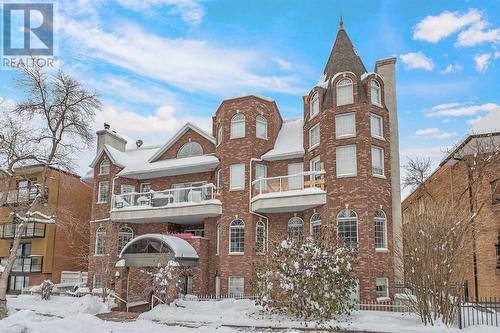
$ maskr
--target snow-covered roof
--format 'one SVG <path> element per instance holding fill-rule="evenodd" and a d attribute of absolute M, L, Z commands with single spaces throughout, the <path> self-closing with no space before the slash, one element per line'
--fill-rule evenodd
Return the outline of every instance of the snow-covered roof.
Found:
<path fill-rule="evenodd" d="M 262 159 L 270 161 L 296 158 L 300 158 L 304 156 L 303 137 L 303 128 L 304 124 L 303 119 L 290 119 L 284 121 L 281 129 L 277 137 L 274 148 L 262 155 Z"/>
<path fill-rule="evenodd" d="M 154 155 L 150 157 L 149 162 L 153 162 L 159 159 L 166 151 L 190 129 L 194 131 L 202 136 L 215 145 L 215 138 L 211 135 L 195 125 L 191 123 L 186 123 L 170 140 L 157 151 Z"/>
<path fill-rule="evenodd" d="M 175 258 L 192 259 L 198 259 L 199 257 L 195 249 L 185 240 L 178 237 L 168 235 L 160 234 L 144 234 L 133 239 L 128 243 L 124 247 L 120 253 L 120 258 L 129 247 L 136 242 L 143 239 L 152 239 L 161 242 L 169 247 L 174 253 Z"/>

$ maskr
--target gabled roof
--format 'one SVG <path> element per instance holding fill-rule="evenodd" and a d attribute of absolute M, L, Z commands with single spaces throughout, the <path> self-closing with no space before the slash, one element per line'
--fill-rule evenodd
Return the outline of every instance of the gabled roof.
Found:
<path fill-rule="evenodd" d="M 104 153 L 108 156 L 113 164 L 123 168 L 126 165 L 121 160 L 117 158 L 118 156 L 117 157 L 119 151 L 116 149 L 106 144 L 101 147 L 101 148 L 93 160 L 90 165 L 91 169 L 95 167 L 97 163 L 101 158 Z"/>
<path fill-rule="evenodd" d="M 160 158 L 174 143 L 178 140 L 190 129 L 201 135 L 209 141 L 215 144 L 215 138 L 211 135 L 206 132 L 195 125 L 191 123 L 186 123 L 172 138 L 153 155 L 147 162 L 154 162 Z"/>

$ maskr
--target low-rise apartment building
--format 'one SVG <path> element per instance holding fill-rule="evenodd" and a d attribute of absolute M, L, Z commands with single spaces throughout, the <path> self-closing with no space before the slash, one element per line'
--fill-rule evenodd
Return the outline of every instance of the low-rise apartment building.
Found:
<path fill-rule="evenodd" d="M 193 267 L 191 275 L 185 277 L 184 293 L 239 296 L 251 294 L 256 271 L 270 248 L 287 237 L 299 240 L 309 236 L 316 237 L 322 234 L 334 235 L 358 248 L 358 263 L 355 273 L 359 282 L 359 297 L 368 300 L 385 299 L 393 296 L 395 279 L 395 233 L 400 232 L 399 176 L 396 104 L 395 58 L 377 61 L 374 72 L 368 72 L 354 48 L 341 23 L 336 39 L 320 82 L 303 98 L 304 114 L 298 119 L 283 119 L 277 104 L 273 100 L 252 95 L 223 100 L 212 118 L 212 130 L 210 134 L 189 122 L 167 142 L 157 146 L 144 146 L 139 139 L 134 149 L 126 149 L 127 141 L 107 125 L 98 132 L 97 154 L 91 166 L 94 170 L 94 188 L 91 228 L 89 283 L 96 288 L 102 287 L 105 278 L 122 298 L 131 302 L 142 287 L 129 276 L 144 267 L 152 267 L 169 258 Z M 113 270 L 102 270 L 102 260 L 109 257 Z"/>
<path fill-rule="evenodd" d="M 76 228 L 81 228 L 88 231 L 88 222 L 90 218 L 92 188 L 88 184 L 81 182 L 78 176 L 55 168 L 49 168 L 47 172 L 47 197 L 46 204 L 36 208 L 35 212 L 26 218 L 27 226 L 22 236 L 21 243 L 17 251 L 17 258 L 10 274 L 8 286 L 9 292 L 18 292 L 27 287 L 37 285 L 47 278 L 59 284 L 62 271 L 87 271 L 87 264 L 79 260 L 75 260 L 74 254 L 69 244 L 81 242 L 82 251 L 88 243 L 88 238 L 81 237 L 81 233 L 70 233 L 67 228 L 58 228 L 58 224 L 68 220 Z M 13 213 L 19 205 L 27 206 L 33 201 L 39 192 L 38 186 L 42 181 L 44 167 L 39 165 L 33 165 L 16 170 L 16 176 L 11 182 L 6 204 L 0 208 L 0 263 L 4 264 L 8 257 L 20 219 Z"/>

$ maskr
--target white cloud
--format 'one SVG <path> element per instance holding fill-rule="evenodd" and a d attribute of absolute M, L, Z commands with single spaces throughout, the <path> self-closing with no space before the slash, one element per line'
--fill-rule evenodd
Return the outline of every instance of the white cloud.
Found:
<path fill-rule="evenodd" d="M 447 132 L 442 130 L 438 128 L 426 128 L 422 129 L 419 129 L 413 134 L 417 137 L 427 138 L 438 139 L 448 139 L 454 137 L 458 133 L 454 132 Z"/>
<path fill-rule="evenodd" d="M 427 71 L 432 71 L 434 68 L 434 64 L 432 60 L 426 56 L 420 51 L 418 52 L 411 52 L 406 54 L 400 55 L 400 59 L 402 60 L 405 65 L 406 70 L 407 69 L 423 69 Z"/>
<path fill-rule="evenodd" d="M 274 57 L 273 59 L 278 65 L 281 69 L 286 70 L 292 70 L 293 68 L 293 67 L 292 63 L 283 59 L 279 57 Z"/>
<path fill-rule="evenodd" d="M 476 70 L 480 73 L 485 73 L 488 68 L 492 54 L 490 53 L 485 53 L 483 54 L 479 54 L 474 57 L 475 65 Z"/>
<path fill-rule="evenodd" d="M 8 111 L 12 110 L 15 106 L 16 105 L 16 101 L 12 99 L 5 97 L 0 96 L 0 111 Z"/>
<path fill-rule="evenodd" d="M 500 28 L 494 29 L 485 30 L 488 24 L 486 21 L 481 21 L 476 23 L 466 30 L 461 32 L 458 36 L 456 43 L 457 46 L 473 46 L 487 42 L 495 44 L 500 43 Z"/>
<path fill-rule="evenodd" d="M 463 28 L 473 23 L 481 20 L 481 13 L 475 9 L 470 9 L 466 14 L 460 14 L 457 12 L 451 12 L 447 11 L 435 16 L 430 15 L 426 17 L 416 25 L 413 35 L 413 39 L 435 43 L 457 32 Z"/>
<path fill-rule="evenodd" d="M 471 116 L 489 112 L 496 110 L 500 110 L 500 106 L 494 103 L 487 103 L 479 105 L 474 105 L 463 103 L 450 103 L 438 105 L 430 109 L 426 114 L 427 117 L 452 117 Z"/>
<path fill-rule="evenodd" d="M 494 56 L 495 59 L 499 59 L 500 57 L 500 51 L 495 51 Z"/>
<path fill-rule="evenodd" d="M 441 74 L 449 74 L 454 73 L 458 71 L 460 71 L 464 68 L 459 64 L 448 64 L 444 70 L 440 71 Z"/>
<path fill-rule="evenodd" d="M 200 24 L 205 13 L 204 9 L 197 0 L 116 0 L 120 5 L 126 8 L 141 12 L 145 10 L 154 9 L 161 7 L 173 7 L 172 14 L 180 14 L 180 15 L 184 21 L 192 25 L 196 25 Z"/>
<path fill-rule="evenodd" d="M 68 42 L 73 43 L 72 51 L 79 51 L 85 56 L 118 66 L 148 78 L 162 81 L 178 88 L 191 92 L 196 91 L 224 95 L 230 95 L 263 91 L 271 91 L 285 93 L 298 93 L 304 90 L 298 77 L 294 75 L 279 76 L 258 74 L 253 69 L 262 65 L 265 55 L 257 51 L 215 46 L 204 40 L 175 39 L 165 38 L 146 32 L 134 25 L 123 23 L 116 27 L 115 31 L 107 32 L 91 21 L 63 18 L 60 33 L 68 38 Z"/>
<path fill-rule="evenodd" d="M 500 132 L 500 107 L 490 111 L 488 114 L 472 123 L 473 126 L 471 130 L 472 133 L 481 133 Z"/>

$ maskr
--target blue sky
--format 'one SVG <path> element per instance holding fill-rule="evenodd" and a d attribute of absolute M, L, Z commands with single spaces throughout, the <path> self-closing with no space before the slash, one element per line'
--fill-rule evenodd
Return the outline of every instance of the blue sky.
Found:
<path fill-rule="evenodd" d="M 187 121 L 192 121 L 206 129 L 210 128 L 210 117 L 224 98 L 253 93 L 275 99 L 284 117 L 299 117 L 302 113 L 302 98 L 319 80 L 337 32 L 339 16 L 343 15 L 345 28 L 368 70 L 372 71 L 376 59 L 397 56 L 398 101 L 402 163 L 409 156 L 427 156 L 436 161 L 442 156 L 443 149 L 458 141 L 480 117 L 500 113 L 498 79 L 500 72 L 500 1 L 280 1 L 152 0 L 80 1 L 57 2 L 56 26 L 59 66 L 101 95 L 104 107 L 96 116 L 96 127 L 101 128 L 104 120 L 119 132 L 134 140 L 140 138 L 147 143 L 162 143 Z M 12 71 L 0 71 L 0 98 L 5 101 L 3 105 L 22 97 L 12 83 Z M 81 155 L 79 172 L 85 171 L 93 151 Z"/>

